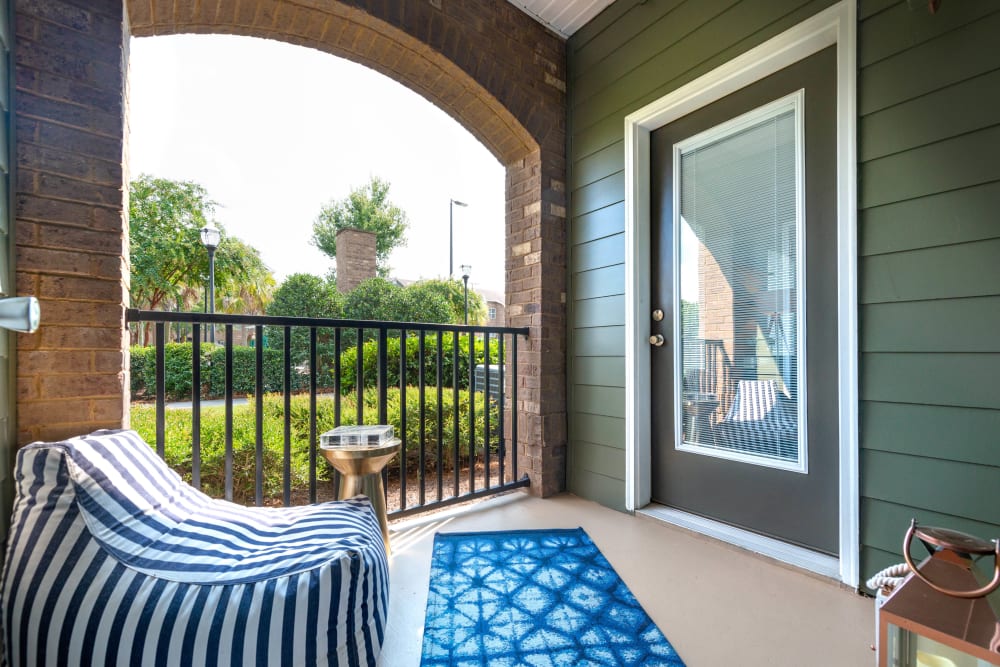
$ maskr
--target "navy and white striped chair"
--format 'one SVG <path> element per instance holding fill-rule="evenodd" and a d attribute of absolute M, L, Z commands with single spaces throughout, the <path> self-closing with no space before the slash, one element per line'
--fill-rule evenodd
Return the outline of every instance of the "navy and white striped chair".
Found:
<path fill-rule="evenodd" d="M 779 389 L 775 379 L 761 380 L 742 380 L 738 382 L 734 399 L 725 417 L 715 428 L 716 443 L 729 449 L 784 459 L 795 458 L 798 450 L 798 420 L 794 402 Z"/>
<path fill-rule="evenodd" d="M 388 565 L 379 525 L 367 498 L 291 508 L 248 508 L 212 499 L 184 483 L 134 431 L 103 431 L 57 443 L 34 443 L 19 450 L 16 467 L 17 494 L 0 594 L 4 646 L 8 665 L 352 665 L 374 666 L 383 641 L 388 599 Z"/>

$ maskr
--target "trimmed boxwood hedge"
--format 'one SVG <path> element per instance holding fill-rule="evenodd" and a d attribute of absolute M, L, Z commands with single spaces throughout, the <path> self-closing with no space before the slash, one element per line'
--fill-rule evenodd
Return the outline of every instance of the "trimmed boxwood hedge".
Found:
<path fill-rule="evenodd" d="M 192 395 L 192 343 L 170 343 L 165 346 L 165 395 L 168 400 L 190 400 Z M 225 395 L 225 350 L 223 346 L 201 343 L 201 397 L 206 399 L 221 398 Z M 155 347 L 132 346 L 131 351 L 131 389 L 133 398 L 155 399 Z M 237 346 L 233 348 L 233 390 L 236 395 L 247 395 L 256 391 L 256 348 Z M 264 393 L 283 392 L 283 350 L 263 348 Z M 357 347 L 348 347 L 341 352 L 340 393 L 355 393 L 357 377 Z M 365 387 L 375 387 L 377 382 L 378 341 L 367 341 L 362 348 Z M 406 356 L 406 384 L 417 386 L 419 381 L 419 338 L 415 334 L 407 337 Z M 400 342 L 397 336 L 388 338 L 387 355 L 387 382 L 390 387 L 399 387 L 400 378 Z M 332 354 L 324 349 L 318 357 L 317 387 L 328 392 L 335 389 Z M 442 336 L 442 383 L 444 387 L 453 387 L 453 341 L 450 333 Z M 435 336 L 426 336 L 424 369 L 426 385 L 436 385 L 437 348 Z M 467 335 L 459 338 L 458 387 L 463 390 L 469 388 L 469 341 Z M 290 376 L 293 393 L 309 389 L 309 375 L 293 368 Z M 482 342 L 477 340 L 475 364 L 483 364 L 485 359 Z M 498 341 L 493 338 L 490 347 L 490 360 L 496 364 L 498 357 Z"/>
<path fill-rule="evenodd" d="M 250 505 L 254 499 L 255 469 L 255 404 L 251 402 L 233 408 L 233 501 Z M 225 410 L 221 406 L 201 409 L 201 478 L 203 491 L 214 497 L 225 497 Z M 264 497 L 271 502 L 281 501 L 283 491 L 284 399 L 281 395 L 264 396 L 263 423 L 264 449 Z M 415 386 L 406 390 L 407 420 L 407 468 L 411 471 L 418 468 L 421 439 L 424 444 L 426 470 L 435 470 L 437 462 L 437 410 L 436 391 L 425 394 L 425 430 L 421 437 L 419 418 L 419 393 Z M 309 396 L 292 396 L 291 401 L 291 482 L 293 492 L 309 491 L 308 455 L 309 449 Z M 165 461 L 187 480 L 191 480 L 192 457 L 191 414 L 189 410 L 166 410 L 165 415 Z M 450 391 L 442 396 L 442 469 L 451 470 L 454 464 L 453 434 L 453 400 Z M 132 404 L 131 425 L 151 446 L 155 446 L 155 407 L 147 404 Z M 459 395 L 459 413 L 460 463 L 467 463 L 469 443 L 469 392 L 462 390 Z M 328 397 L 317 397 L 317 433 L 334 428 L 336 420 L 334 399 Z M 484 395 L 475 392 L 475 450 L 480 454 L 485 443 Z M 400 391 L 394 387 L 387 392 L 387 417 L 399 436 L 401 432 Z M 377 392 L 365 392 L 364 423 L 378 423 Z M 352 396 L 343 396 L 341 403 L 341 424 L 356 424 L 356 402 Z M 496 451 L 499 444 L 499 411 L 492 401 L 490 449 Z M 320 454 L 317 466 L 317 479 L 330 480 L 332 470 Z M 398 470 L 399 462 L 397 457 L 389 463 L 389 470 Z"/>

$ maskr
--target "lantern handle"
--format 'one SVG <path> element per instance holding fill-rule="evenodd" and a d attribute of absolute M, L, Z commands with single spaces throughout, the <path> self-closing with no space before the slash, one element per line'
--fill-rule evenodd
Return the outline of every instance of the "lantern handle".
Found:
<path fill-rule="evenodd" d="M 904 538 L 903 555 L 906 563 L 915 576 L 934 590 L 943 594 L 964 599 L 972 599 L 984 597 L 1000 587 L 1000 540 L 994 540 L 994 571 L 992 580 L 987 584 L 979 588 L 965 591 L 948 589 L 936 584 L 926 577 L 917 567 L 910 554 L 910 546 L 917 527 L 916 520 L 912 519 L 911 524 Z"/>

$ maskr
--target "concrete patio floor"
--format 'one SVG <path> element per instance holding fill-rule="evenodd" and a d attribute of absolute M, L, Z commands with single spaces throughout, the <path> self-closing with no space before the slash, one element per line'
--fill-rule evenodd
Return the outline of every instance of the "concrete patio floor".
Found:
<path fill-rule="evenodd" d="M 432 545 L 435 532 L 583 527 L 690 667 L 742 666 L 781 667 L 866 666 L 874 664 L 874 602 L 831 582 L 731 546 L 646 517 L 630 516 L 568 494 L 544 500 L 518 492 L 459 509 L 391 524 L 393 554 L 390 560 L 391 592 L 386 640 L 380 662 L 385 667 L 414 667 L 419 666 Z"/>

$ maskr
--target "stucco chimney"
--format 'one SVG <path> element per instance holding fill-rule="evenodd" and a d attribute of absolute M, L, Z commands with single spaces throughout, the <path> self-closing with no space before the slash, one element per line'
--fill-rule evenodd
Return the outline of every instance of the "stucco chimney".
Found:
<path fill-rule="evenodd" d="M 342 229 L 336 233 L 336 259 L 337 281 L 338 290 L 343 293 L 348 293 L 363 281 L 376 276 L 376 233 L 354 229 Z"/>

